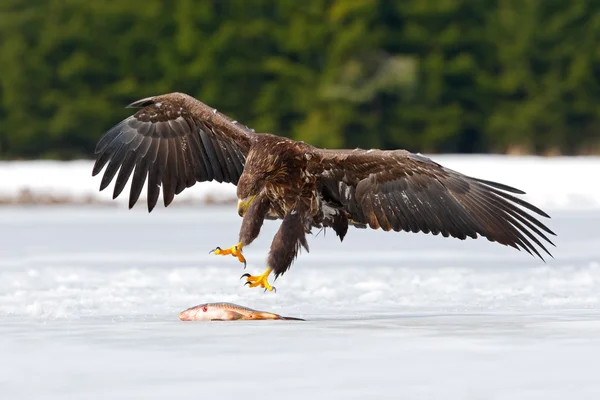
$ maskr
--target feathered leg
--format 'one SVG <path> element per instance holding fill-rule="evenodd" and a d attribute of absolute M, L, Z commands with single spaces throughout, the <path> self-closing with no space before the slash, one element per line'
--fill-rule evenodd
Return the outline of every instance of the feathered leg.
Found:
<path fill-rule="evenodd" d="M 267 199 L 261 197 L 255 199 L 250 205 L 244 214 L 239 234 L 239 243 L 227 249 L 222 249 L 218 247 L 210 252 L 219 255 L 232 255 L 238 258 L 239 261 L 244 263 L 244 269 L 246 266 L 246 261 L 242 253 L 243 247 L 252 243 L 258 236 L 262 227 L 265 218 L 271 205 Z"/>
<path fill-rule="evenodd" d="M 253 201 L 244 215 L 239 235 L 239 240 L 242 245 L 246 246 L 253 242 L 258 237 L 263 224 L 270 208 L 270 203 L 266 198 L 257 198 Z"/>
<path fill-rule="evenodd" d="M 301 246 L 305 248 L 308 253 L 309 249 L 306 239 L 305 217 L 303 213 L 294 210 L 286 215 L 281 225 L 272 242 L 268 258 L 268 264 L 273 270 L 276 279 L 288 270 L 297 256 Z"/>
<path fill-rule="evenodd" d="M 275 275 L 275 280 L 280 275 L 287 271 L 296 257 L 301 245 L 309 252 L 306 238 L 305 217 L 304 213 L 297 210 L 293 210 L 284 217 L 283 221 L 272 242 L 268 258 L 268 267 L 263 274 L 256 276 L 244 275 L 247 279 L 246 284 L 251 287 L 255 287 L 259 286 L 270 291 L 276 289 L 269 284 L 268 277 L 272 271 Z"/>

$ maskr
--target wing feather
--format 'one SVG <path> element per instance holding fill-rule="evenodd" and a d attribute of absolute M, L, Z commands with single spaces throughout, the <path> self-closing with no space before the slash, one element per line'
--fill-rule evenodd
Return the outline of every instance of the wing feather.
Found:
<path fill-rule="evenodd" d="M 167 160 L 169 156 L 169 139 L 164 138 L 164 131 L 168 129 L 164 127 L 158 129 L 161 134 L 161 139 L 158 143 L 157 155 L 154 163 L 152 163 L 149 169 L 148 182 L 148 202 L 155 205 L 158 200 L 160 193 L 161 182 L 163 182 L 163 177 L 166 167 Z"/>
<path fill-rule="evenodd" d="M 180 156 L 181 149 L 179 141 L 179 137 L 168 139 L 168 153 L 169 157 L 167 157 L 165 163 L 166 163 L 164 177 L 162 182 L 163 188 L 163 200 L 165 207 L 171 204 L 174 198 L 178 176 L 178 160 Z"/>
<path fill-rule="evenodd" d="M 140 197 L 143 186 L 148 180 L 148 210 L 152 211 L 158 200 L 162 187 L 164 204 L 168 206 L 176 195 L 197 182 L 214 181 L 237 184 L 243 171 L 246 158 L 255 136 L 253 131 L 191 97 L 178 92 L 139 100 L 128 106 L 141 109 L 111 128 L 98 141 L 95 152 L 97 156 L 92 172 L 93 177 L 106 168 L 100 183 L 100 190 L 104 190 L 117 176 L 112 198 L 118 197 L 131 176 L 129 207 L 133 207 Z"/>
<path fill-rule="evenodd" d="M 350 221 L 367 225 L 373 229 L 428 233 L 461 239 L 482 237 L 529 253 L 543 259 L 539 249 L 551 256 L 543 241 L 555 246 L 546 234 L 556 235 L 532 213 L 549 218 L 545 212 L 515 195 L 525 193 L 520 190 L 504 184 L 471 177 L 444 167 L 428 158 L 402 150 L 391 151 L 373 150 L 327 150 L 315 149 L 310 169 L 318 176 L 319 186 L 324 190 L 323 197 L 343 206 Z"/>
<path fill-rule="evenodd" d="M 130 150 L 125 157 L 122 164 L 118 174 L 115 184 L 113 194 L 113 199 L 119 196 L 125 186 L 129 176 L 130 176 L 135 166 L 135 162 L 136 158 L 135 152 Z"/>
<path fill-rule="evenodd" d="M 204 129 L 199 129 L 202 144 L 208 158 L 208 161 L 214 175 L 214 179 L 220 182 L 224 180 L 223 174 L 220 161 L 217 156 L 214 146 L 208 135 Z"/>
<path fill-rule="evenodd" d="M 205 150 L 201 143 L 199 135 L 190 135 L 187 144 L 190 148 L 190 153 L 194 155 L 195 162 L 197 166 L 195 170 L 195 174 L 196 180 L 200 182 L 207 181 L 211 181 L 215 179 L 211 164 L 209 160 Z M 183 150 L 179 153 L 182 158 L 183 156 Z"/>
<path fill-rule="evenodd" d="M 101 181 L 100 190 L 104 190 L 108 186 L 110 182 L 118 171 L 125 156 L 128 150 L 126 143 L 120 143 L 114 152 L 115 156 L 110 160 L 106 168 L 105 173 Z"/>

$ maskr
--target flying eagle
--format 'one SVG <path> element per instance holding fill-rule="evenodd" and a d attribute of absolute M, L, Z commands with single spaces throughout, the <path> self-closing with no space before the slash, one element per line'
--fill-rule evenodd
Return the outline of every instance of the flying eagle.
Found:
<path fill-rule="evenodd" d="M 165 208 L 173 201 L 175 195 L 198 182 L 213 181 L 237 184 L 238 213 L 242 218 L 238 244 L 228 249 L 215 248 L 216 255 L 233 255 L 246 265 L 242 250 L 257 238 L 265 219 L 282 219 L 281 224 L 271 244 L 265 273 L 255 276 L 244 274 L 248 286 L 274 290 L 268 280 L 271 273 L 278 277 L 289 269 L 301 246 L 308 250 L 306 235 L 313 228 L 332 228 L 342 242 L 349 227 L 428 233 L 461 239 L 485 237 L 490 241 L 524 250 L 543 259 L 534 244 L 552 257 L 539 238 L 553 244 L 542 231 L 555 236 L 552 231 L 523 208 L 549 218 L 542 210 L 512 195 L 525 193 L 503 184 L 467 176 L 447 168 L 426 157 L 403 150 L 325 150 L 305 143 L 266 133 L 259 134 L 185 93 L 171 93 L 138 100 L 127 107 L 139 110 L 107 131 L 99 141 L 95 151 L 97 157 L 92 173 L 94 177 L 106 166 L 99 190 L 104 190 L 116 176 L 113 198 L 118 197 L 132 174 L 128 208 L 135 206 L 147 178 L 147 203 L 149 213 L 156 206 L 162 186 Z"/>

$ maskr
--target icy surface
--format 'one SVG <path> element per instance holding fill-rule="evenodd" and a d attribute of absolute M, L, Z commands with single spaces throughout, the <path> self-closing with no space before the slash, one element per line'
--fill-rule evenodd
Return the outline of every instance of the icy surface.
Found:
<path fill-rule="evenodd" d="M 244 287 L 239 277 L 245 271 L 235 258 L 209 255 L 211 248 L 235 244 L 240 221 L 233 206 L 157 209 L 149 215 L 142 206 L 132 210 L 95 207 L 0 207 L 0 399 L 116 399 L 149 398 L 264 399 L 600 399 L 600 211 L 553 211 L 549 227 L 559 234 L 547 264 L 516 250 L 483 240 L 458 241 L 434 236 L 351 229 L 342 244 L 331 231 L 309 238 L 310 253 L 303 252 L 290 271 L 275 282 L 277 294 Z M 228 301 L 285 315 L 306 318 L 307 322 L 287 321 L 180 322 L 176 313 L 191 306 L 211 301 Z M 257 242 L 244 250 L 250 273 L 261 272 L 277 223 L 267 221 Z"/>
<path fill-rule="evenodd" d="M 600 174 L 600 157 L 554 157 L 550 158 L 522 156 L 480 155 L 427 155 L 435 161 L 447 167 L 468 175 L 488 180 L 497 181 L 517 188 L 526 192 L 524 198 L 545 209 L 600 209 L 600 186 L 597 182 Z M 0 202 L 20 202 L 29 197 L 52 199 L 58 202 L 73 202 L 77 203 L 102 202 L 126 207 L 129 191 L 129 182 L 119 198 L 112 200 L 114 181 L 102 192 L 98 191 L 102 176 L 91 177 L 93 162 L 88 160 L 69 162 L 43 161 L 19 162 L 0 162 Z M 207 202 L 221 202 L 235 199 L 235 189 L 233 185 L 214 182 L 204 182 L 187 189 L 175 198 L 173 206 L 185 204 Z M 146 199 L 146 187 L 139 198 Z M 158 207 L 163 207 L 161 198 Z"/>

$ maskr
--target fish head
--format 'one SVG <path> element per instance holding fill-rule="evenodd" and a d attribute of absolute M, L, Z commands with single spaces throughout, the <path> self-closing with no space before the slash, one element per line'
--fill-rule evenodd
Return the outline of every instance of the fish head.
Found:
<path fill-rule="evenodd" d="M 201 304 L 183 311 L 179 315 L 179 319 L 183 321 L 227 321 L 243 319 L 243 315 L 235 311 L 229 309 L 227 305 L 215 303 L 211 304 Z"/>
<path fill-rule="evenodd" d="M 211 304 L 202 304 L 192 307 L 179 313 L 179 319 L 183 321 L 207 321 L 214 320 L 223 319 L 223 313 L 220 309 L 210 305 Z"/>
<path fill-rule="evenodd" d="M 203 304 L 193 307 L 189 308 L 181 312 L 180 312 L 178 316 L 181 321 L 191 321 L 196 320 L 196 318 L 197 314 L 201 315 L 203 313 L 208 312 L 208 304 Z"/>

